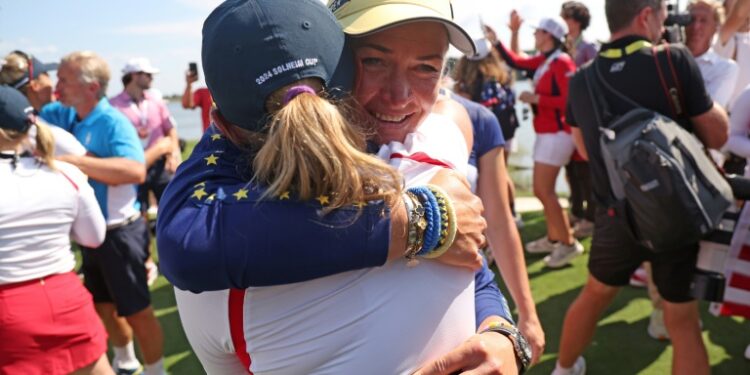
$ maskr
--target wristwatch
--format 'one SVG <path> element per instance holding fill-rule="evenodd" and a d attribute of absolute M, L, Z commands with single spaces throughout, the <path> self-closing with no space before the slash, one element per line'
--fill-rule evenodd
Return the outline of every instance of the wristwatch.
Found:
<path fill-rule="evenodd" d="M 526 339 L 516 327 L 504 321 L 497 321 L 492 323 L 479 333 L 494 332 L 507 336 L 513 344 L 515 353 L 519 367 L 519 374 L 523 374 L 529 367 L 531 360 L 531 352 L 530 347 Z"/>

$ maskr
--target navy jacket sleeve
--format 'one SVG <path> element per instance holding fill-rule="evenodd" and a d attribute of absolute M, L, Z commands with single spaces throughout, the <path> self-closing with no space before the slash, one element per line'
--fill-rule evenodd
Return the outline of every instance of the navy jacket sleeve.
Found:
<path fill-rule="evenodd" d="M 340 209 L 323 216 L 319 212 L 326 201 L 300 202 L 292 194 L 260 200 L 261 191 L 242 175 L 240 167 L 250 162 L 215 131 L 206 134 L 188 159 L 180 167 L 164 193 L 160 203 L 160 212 L 157 224 L 157 241 L 161 268 L 167 279 L 180 289 L 196 292 L 256 286 L 274 285 L 304 281 L 319 277 L 362 268 L 379 266 L 385 263 L 390 239 L 390 219 L 383 202 L 374 202 L 359 210 L 354 207 Z"/>

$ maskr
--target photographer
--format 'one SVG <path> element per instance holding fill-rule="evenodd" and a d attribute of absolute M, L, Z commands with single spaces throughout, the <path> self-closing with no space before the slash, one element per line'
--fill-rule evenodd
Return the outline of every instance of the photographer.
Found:
<path fill-rule="evenodd" d="M 598 319 L 618 293 L 620 287 L 627 284 L 632 273 L 644 261 L 651 261 L 655 284 L 663 297 L 665 322 L 674 347 L 673 374 L 709 374 L 709 364 L 699 325 L 698 303 L 688 294 L 695 267 L 698 248 L 697 242 L 671 251 L 654 252 L 641 245 L 632 236 L 618 209 L 599 144 L 599 123 L 595 115 L 601 108 L 594 106 L 583 74 L 596 68 L 598 79 L 642 107 L 670 116 L 675 105 L 667 96 L 660 80 L 655 59 L 668 59 L 682 88 L 681 107 L 686 112 L 674 118 L 683 128 L 694 133 L 706 147 L 719 148 L 726 142 L 727 118 L 723 110 L 714 104 L 706 92 L 698 67 L 688 51 L 679 45 L 654 48 L 652 44 L 660 41 L 667 13 L 664 0 L 633 0 L 629 1 L 605 0 L 607 21 L 612 35 L 592 64 L 580 70 L 571 80 L 566 120 L 573 126 L 572 133 L 579 151 L 590 160 L 594 193 L 598 206 L 589 262 L 590 276 L 581 293 L 569 308 L 564 323 L 555 375 L 585 373 L 585 362 L 581 355 L 593 337 Z M 613 116 L 622 115 L 631 109 L 624 99 L 608 97 Z"/>

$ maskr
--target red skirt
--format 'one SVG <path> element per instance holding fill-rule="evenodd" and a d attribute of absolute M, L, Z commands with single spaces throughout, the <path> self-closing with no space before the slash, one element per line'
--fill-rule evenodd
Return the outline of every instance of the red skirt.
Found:
<path fill-rule="evenodd" d="M 91 295 L 84 287 L 75 273 L 69 272 L 30 281 L 5 285 L 0 285 L 0 374 L 67 374 L 93 363 L 107 350 L 107 334 L 101 321 L 96 313 Z"/>

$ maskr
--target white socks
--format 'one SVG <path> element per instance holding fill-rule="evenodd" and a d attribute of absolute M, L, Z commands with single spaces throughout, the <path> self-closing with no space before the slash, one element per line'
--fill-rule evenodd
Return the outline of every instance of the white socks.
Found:
<path fill-rule="evenodd" d="M 114 356 L 112 363 L 114 368 L 123 369 L 135 369 L 140 367 L 140 363 L 137 358 L 135 354 L 133 341 L 130 341 L 126 346 L 122 347 L 113 346 Z"/>
<path fill-rule="evenodd" d="M 166 375 L 165 369 L 164 368 L 163 357 L 157 361 L 151 364 L 146 364 L 145 367 L 143 375 Z"/>

